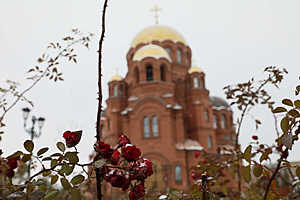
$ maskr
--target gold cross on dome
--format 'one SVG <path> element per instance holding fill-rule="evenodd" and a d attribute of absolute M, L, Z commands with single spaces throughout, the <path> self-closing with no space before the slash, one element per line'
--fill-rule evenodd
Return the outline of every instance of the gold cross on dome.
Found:
<path fill-rule="evenodd" d="M 155 16 L 155 24 L 157 25 L 159 22 L 159 17 L 158 13 L 163 10 L 160 8 L 156 5 L 155 4 L 154 8 L 151 9 L 151 11 L 155 13 L 154 18 Z"/>

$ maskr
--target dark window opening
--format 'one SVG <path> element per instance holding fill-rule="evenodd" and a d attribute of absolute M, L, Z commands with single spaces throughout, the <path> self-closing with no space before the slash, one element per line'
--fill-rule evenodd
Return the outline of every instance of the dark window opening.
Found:
<path fill-rule="evenodd" d="M 177 61 L 180 65 L 182 62 L 182 51 L 179 49 L 177 49 Z"/>
<path fill-rule="evenodd" d="M 118 96 L 118 85 L 115 85 L 113 89 L 113 96 Z"/>
<path fill-rule="evenodd" d="M 135 75 L 136 83 L 139 83 L 139 71 L 137 67 L 135 69 L 135 73 L 134 71 Z"/>
<path fill-rule="evenodd" d="M 158 120 L 157 116 L 153 115 L 155 116 L 152 116 L 152 131 L 153 137 L 158 137 L 159 136 L 158 125 Z"/>
<path fill-rule="evenodd" d="M 205 119 L 208 123 L 209 119 L 209 112 L 207 108 L 205 111 Z"/>
<path fill-rule="evenodd" d="M 153 67 L 150 65 L 149 64 L 146 68 L 146 80 L 149 81 L 153 81 Z"/>
<path fill-rule="evenodd" d="M 160 67 L 160 71 L 161 81 L 166 81 L 165 74 L 165 66 L 163 65 L 161 66 Z"/>
<path fill-rule="evenodd" d="M 144 128 L 144 138 L 146 138 L 150 137 L 150 125 L 149 118 L 148 117 L 144 117 L 144 122 L 143 120 Z"/>
<path fill-rule="evenodd" d="M 179 166 L 175 166 L 175 179 L 177 183 L 180 183 L 182 180 L 181 167 Z"/>

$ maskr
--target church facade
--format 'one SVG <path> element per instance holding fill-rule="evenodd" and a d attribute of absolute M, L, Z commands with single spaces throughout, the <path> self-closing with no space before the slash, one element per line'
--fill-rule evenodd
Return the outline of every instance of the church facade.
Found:
<path fill-rule="evenodd" d="M 185 190 L 193 183 L 190 174 L 190 168 L 197 163 L 195 152 L 203 150 L 213 153 L 219 152 L 222 147 L 233 144 L 233 127 L 232 112 L 229 105 L 222 98 L 210 96 L 205 83 L 205 74 L 198 66 L 192 66 L 192 51 L 182 35 L 168 26 L 154 25 L 146 28 L 136 35 L 126 56 L 128 71 L 125 77 L 113 76 L 109 83 L 109 96 L 106 101 L 107 106 L 101 120 L 101 138 L 107 143 L 115 146 L 121 133 L 127 135 L 134 144 L 141 149 L 143 156 L 153 161 L 154 165 L 154 174 L 150 179 L 148 190 L 158 188 L 162 190 L 170 188 Z"/>

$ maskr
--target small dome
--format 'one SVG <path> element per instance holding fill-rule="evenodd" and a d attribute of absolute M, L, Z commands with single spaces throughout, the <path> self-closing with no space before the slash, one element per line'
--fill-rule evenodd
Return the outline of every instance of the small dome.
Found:
<path fill-rule="evenodd" d="M 120 76 L 118 75 L 113 76 L 110 80 L 110 82 L 113 81 L 120 81 L 124 79 Z"/>
<path fill-rule="evenodd" d="M 213 96 L 211 97 L 210 98 L 211 102 L 214 108 L 219 109 L 230 109 L 230 105 L 223 99 L 219 97 Z"/>
<path fill-rule="evenodd" d="M 157 59 L 161 58 L 165 58 L 171 62 L 171 59 L 168 53 L 161 47 L 157 45 L 150 44 L 145 46 L 144 46 L 137 51 L 134 55 L 133 60 L 135 61 L 139 61 L 146 57 L 153 57 Z"/>
<path fill-rule="evenodd" d="M 145 44 L 143 43 L 149 44 L 153 41 L 157 40 L 159 41 L 170 40 L 174 42 L 181 42 L 185 44 L 186 44 L 186 41 L 185 40 L 178 32 L 171 28 L 167 26 L 156 25 L 154 26 L 147 27 L 137 34 L 131 44 L 131 47 L 134 47 L 139 44 Z"/>
<path fill-rule="evenodd" d="M 188 73 L 192 74 L 191 73 L 195 72 L 199 72 L 199 73 L 203 72 L 201 68 L 199 67 L 191 67 L 188 72 Z"/>

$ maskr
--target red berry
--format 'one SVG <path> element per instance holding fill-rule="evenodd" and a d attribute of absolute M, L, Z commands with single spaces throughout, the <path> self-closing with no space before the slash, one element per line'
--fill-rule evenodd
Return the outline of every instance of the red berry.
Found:
<path fill-rule="evenodd" d="M 72 131 L 67 131 L 63 133 L 63 137 L 65 138 L 67 147 L 70 147 L 68 148 L 76 146 L 80 141 L 82 133 L 82 131 L 78 131 L 70 132 Z"/>
<path fill-rule="evenodd" d="M 100 156 L 106 159 L 110 159 L 113 153 L 113 148 L 112 150 L 109 144 L 106 144 L 100 141 L 98 141 L 94 146 L 95 151 L 99 153 Z"/>
<path fill-rule="evenodd" d="M 137 185 L 135 185 L 131 192 L 130 191 L 129 198 L 131 200 L 137 200 L 141 198 L 145 195 L 145 189 L 143 185 L 141 184 Z"/>
<path fill-rule="evenodd" d="M 141 152 L 135 145 L 127 144 L 126 145 L 122 147 L 122 156 L 129 162 L 135 161 L 139 159 L 141 155 Z"/>
<path fill-rule="evenodd" d="M 258 140 L 258 136 L 254 135 L 252 137 L 253 140 Z"/>
<path fill-rule="evenodd" d="M 117 165 L 120 159 L 120 152 L 117 150 L 115 150 L 112 155 L 111 159 L 111 163 L 115 165 Z"/>

